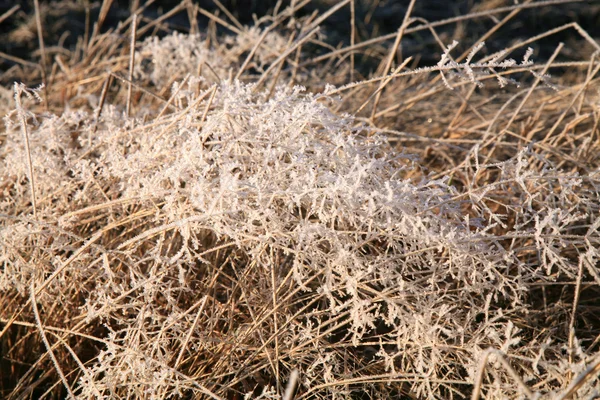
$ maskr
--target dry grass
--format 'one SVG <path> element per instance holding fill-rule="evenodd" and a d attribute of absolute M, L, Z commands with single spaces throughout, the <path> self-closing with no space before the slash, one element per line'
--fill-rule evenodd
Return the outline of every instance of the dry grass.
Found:
<path fill-rule="evenodd" d="M 109 24 L 112 1 L 103 0 L 96 25 L 91 20 L 72 46 L 59 39 L 61 17 L 79 7 L 65 2 L 49 8 L 42 2 L 29 14 L 12 8 L 0 22 L 21 19 L 9 36 L 17 43 L 36 43 L 45 35 L 45 46 L 34 55 L 0 53 L 7 67 L 0 77 L 0 111 L 7 116 L 0 137 L 0 398 L 214 398 L 218 399 L 409 398 L 595 398 L 600 392 L 600 314 L 597 299 L 600 294 L 600 95 L 598 78 L 600 45 L 576 20 L 508 41 L 502 29 L 513 29 L 531 7 L 541 16 L 561 8 L 583 11 L 571 2 L 488 2 L 459 17 L 439 22 L 420 19 L 421 4 L 412 1 L 399 31 L 369 38 L 378 2 L 328 2 L 316 13 L 303 11 L 320 3 L 296 0 L 246 27 L 220 3 L 216 13 L 184 1 L 158 18 L 145 17 L 145 4 L 115 27 Z M 340 14 L 357 17 L 345 46 L 327 42 L 328 20 Z M 168 17 L 189 16 L 191 34 L 174 32 Z M 493 44 L 497 37 L 506 53 L 488 53 L 483 41 Z M 548 49 L 548 39 L 566 33 L 569 40 Z M 196 23 L 198 14 L 209 18 L 206 30 Z"/>

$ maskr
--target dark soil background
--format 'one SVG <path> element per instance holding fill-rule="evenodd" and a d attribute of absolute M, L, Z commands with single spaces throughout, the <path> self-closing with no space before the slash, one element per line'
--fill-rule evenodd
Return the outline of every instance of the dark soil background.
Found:
<path fill-rule="evenodd" d="M 576 22 L 593 37 L 600 40 L 600 1 L 581 1 L 571 3 L 550 5 L 522 10 L 487 40 L 483 53 L 495 52 L 514 43 L 571 22 Z M 88 8 L 90 21 L 97 21 L 102 1 L 73 0 L 51 1 L 40 0 L 44 30 L 44 39 L 46 46 L 62 46 L 73 49 L 78 38 L 84 36 L 86 23 L 86 8 Z M 16 5 L 20 6 L 19 10 L 0 23 L 0 52 L 29 61 L 38 62 L 39 58 L 37 33 L 34 14 L 33 1 L 0 0 L 0 16 Z M 401 24 L 407 8 L 409 0 L 355 0 L 356 12 L 357 43 L 365 40 L 395 32 Z M 417 0 L 412 16 L 420 18 L 412 27 L 426 21 L 432 22 L 480 11 L 515 5 L 511 0 L 471 0 L 455 1 L 433 0 Z M 455 39 L 462 43 L 456 52 L 468 47 L 509 13 L 504 12 L 444 25 L 436 28 L 436 32 L 444 43 L 450 43 Z M 581 60 L 583 40 L 572 28 L 540 40 L 534 44 L 534 58 L 539 61 L 547 59 L 552 53 L 559 42 L 565 42 L 565 48 L 559 57 L 559 61 Z M 421 65 L 431 65 L 439 60 L 440 49 L 428 29 L 404 36 L 402 51 L 408 55 L 419 55 Z M 274 0 L 221 0 L 222 4 L 244 25 L 253 25 L 254 19 L 273 13 L 278 2 Z M 348 45 L 350 36 L 350 6 L 344 6 L 322 24 L 327 43 L 333 46 Z M 101 31 L 115 28 L 131 14 L 131 8 L 149 3 L 143 0 L 134 2 L 121 0 L 113 2 Z M 155 19 L 180 4 L 180 0 L 157 0 L 146 7 L 142 14 L 146 21 Z M 159 31 L 157 35 L 164 35 L 170 30 L 187 31 L 190 27 L 188 16 L 185 10 L 165 21 L 164 30 Z M 315 0 L 306 6 L 298 13 L 298 17 L 307 16 L 316 11 L 321 14 L 336 4 L 336 0 Z M 215 14 L 227 19 L 212 0 L 198 0 L 193 3 Z M 0 55 L 0 74 L 19 62 Z M 200 14 L 197 21 L 201 30 L 208 27 L 209 19 Z M 361 63 L 360 58 L 358 64 L 363 66 L 362 74 L 368 75 L 375 63 Z M 289 5 L 291 1 L 281 1 L 280 11 Z M 2 74 L 0 80 L 1 84 L 11 84 Z M 218 26 L 219 32 L 226 34 L 228 29 Z M 321 48 L 313 51 L 329 51 Z"/>

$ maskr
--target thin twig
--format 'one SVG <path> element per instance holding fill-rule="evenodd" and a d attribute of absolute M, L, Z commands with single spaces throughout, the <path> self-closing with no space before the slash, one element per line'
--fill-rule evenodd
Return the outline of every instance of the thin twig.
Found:
<path fill-rule="evenodd" d="M 185 85 L 190 76 L 189 72 L 181 82 L 178 86 L 177 88 L 168 100 L 155 119 L 158 120 L 166 111 L 171 105 L 173 101 L 176 96 Z"/>
<path fill-rule="evenodd" d="M 489 356 L 492 354 L 496 355 L 499 361 L 505 368 L 509 374 L 517 383 L 526 396 L 530 399 L 534 399 L 534 394 L 525 384 L 514 369 L 510 365 L 506 360 L 503 353 L 493 348 L 488 348 L 483 354 L 480 361 L 472 395 L 470 400 L 477 400 L 480 398 L 480 394 L 483 378 L 484 371 L 488 361 Z"/>
<path fill-rule="evenodd" d="M 283 398 L 283 400 L 292 400 L 293 396 L 299 377 L 299 373 L 297 369 L 293 369 L 291 373 L 286 388 Z"/>
<path fill-rule="evenodd" d="M 237 27 L 230 24 L 222 19 L 200 7 L 199 12 L 213 21 L 225 27 L 233 32 L 237 35 L 241 35 L 242 34 L 242 30 L 238 29 Z"/>
<path fill-rule="evenodd" d="M 303 33 L 304 32 L 308 32 L 317 27 L 325 20 L 334 13 L 346 5 L 351 1 L 349 0 L 343 0 L 334 6 L 330 8 L 327 12 L 324 13 L 318 18 L 314 21 L 308 25 L 302 28 Z"/>
<path fill-rule="evenodd" d="M 138 15 L 134 14 L 131 24 L 130 54 L 129 67 L 129 73 L 128 77 L 129 79 L 127 96 L 126 113 L 129 118 L 131 115 L 132 85 L 134 68 L 135 48 L 136 37 L 137 21 L 137 16 Z"/>
<path fill-rule="evenodd" d="M 559 396 L 556 400 L 565 400 L 569 399 L 587 382 L 592 379 L 598 374 L 600 373 L 600 358 L 598 358 L 590 367 L 576 378 L 576 379 L 564 393 Z"/>
<path fill-rule="evenodd" d="M 204 309 L 205 304 L 208 299 L 207 294 L 200 300 L 201 304 L 199 308 L 191 327 L 190 327 L 186 336 L 181 346 L 180 351 L 177 358 L 174 367 L 176 370 L 179 366 L 188 344 L 195 329 L 198 323 L 200 317 Z"/>
<path fill-rule="evenodd" d="M 469 55 L 471 51 L 479 45 L 479 44 L 484 42 L 490 37 L 499 29 L 520 12 L 524 8 L 517 8 L 512 11 L 500 21 L 497 23 L 488 31 L 475 42 L 475 43 L 456 59 L 457 62 L 459 62 Z M 522 4 L 529 4 L 533 0 L 527 0 Z"/>
<path fill-rule="evenodd" d="M 281 61 L 278 67 L 274 77 L 271 83 L 267 98 L 271 98 L 276 86 L 276 84 L 283 68 L 284 62 L 285 61 Z M 295 37 L 295 31 L 290 37 L 288 41 L 287 46 L 291 45 Z M 300 51 L 301 47 L 298 47 L 296 51 Z"/>
<path fill-rule="evenodd" d="M 207 103 L 205 109 L 201 118 L 200 123 L 202 123 L 206 120 L 209 110 L 210 106 L 211 106 L 217 91 L 217 85 L 215 84 L 212 89 L 212 92 L 208 102 Z"/>
<path fill-rule="evenodd" d="M 373 97 L 380 96 L 381 92 L 389 82 L 393 79 L 398 76 L 399 72 L 412 60 L 412 57 L 409 57 L 399 66 L 395 69 L 391 75 L 386 77 L 386 79 L 381 82 L 377 90 L 356 110 L 355 114 L 357 114 L 364 109 Z M 373 115 L 371 115 L 371 120 L 373 119 Z"/>
<path fill-rule="evenodd" d="M 262 44 L 268 33 L 273 31 L 285 18 L 288 14 L 293 16 L 294 11 L 301 8 L 309 2 L 311 1 L 309 0 L 303 2 L 296 7 L 294 7 L 294 2 L 292 2 L 290 8 L 280 14 L 276 20 L 269 26 L 265 29 L 259 38 L 242 64 L 238 72 L 235 77 L 236 80 L 239 80 L 243 73 L 254 56 L 257 50 Z M 297 68 L 297 64 L 296 62 L 295 68 Z"/>
<path fill-rule="evenodd" d="M 546 1 L 538 1 L 533 3 L 523 4 L 518 4 L 513 6 L 501 7 L 490 10 L 482 11 L 445 19 L 407 29 L 405 30 L 405 34 L 418 32 L 424 30 L 468 20 L 487 16 L 499 13 L 508 12 L 518 9 L 527 9 L 562 4 L 581 2 L 585 0 L 550 0 Z M 358 43 L 353 46 L 349 46 L 317 57 L 308 61 L 302 65 L 304 67 L 344 53 L 366 47 L 392 39 L 396 37 L 398 33 L 391 33 Z"/>
<path fill-rule="evenodd" d="M 137 89 L 163 103 L 166 103 L 166 100 L 147 89 L 118 74 L 113 72 L 109 72 L 109 74 L 115 78 L 119 79 L 119 80 L 128 84 L 130 84 Z"/>
<path fill-rule="evenodd" d="M 97 21 L 94 25 L 93 31 L 88 46 L 88 50 L 96 38 L 107 16 L 111 6 L 114 0 L 103 0 L 99 15 Z"/>
<path fill-rule="evenodd" d="M 254 55 L 264 40 L 271 29 L 271 27 L 267 27 L 263 32 L 257 41 L 244 61 L 238 72 L 235 77 L 235 80 L 239 80 L 239 79 L 246 68 L 254 56 Z"/>
<path fill-rule="evenodd" d="M 583 98 L 582 94 L 587 90 L 591 82 L 594 78 L 600 71 L 600 64 L 598 64 L 594 70 L 588 75 L 578 91 L 573 97 L 571 101 L 553 125 L 546 134 L 543 141 L 547 141 L 562 122 L 568 113 L 572 108 L 578 98 Z M 591 60 L 593 62 L 593 56 Z M 590 62 L 590 67 L 592 64 Z"/>
<path fill-rule="evenodd" d="M 350 39 L 350 43 L 352 48 L 355 44 L 356 36 L 356 30 L 355 17 L 356 19 L 355 10 L 355 0 L 351 0 L 350 5 L 351 30 Z M 352 51 L 350 54 L 350 81 L 352 82 L 354 81 L 355 63 L 355 52 Z"/>
<path fill-rule="evenodd" d="M 504 134 L 508 130 L 535 89 L 539 84 L 542 80 L 544 76 L 554 60 L 558 55 L 562 49 L 565 44 L 561 42 L 557 47 L 545 66 L 541 73 L 538 74 L 534 83 L 529 89 L 527 93 L 515 111 L 512 115 L 509 121 L 499 135 L 492 138 L 488 141 L 486 141 L 486 137 L 482 138 L 483 147 L 489 145 L 491 141 L 495 141 L 500 140 Z M 496 149 L 495 147 L 490 150 L 483 164 L 487 164 L 493 155 Z"/>
<path fill-rule="evenodd" d="M 569 363 L 572 364 L 573 362 L 574 347 L 575 327 L 576 315 L 580 296 L 583 271 L 583 262 L 582 257 L 580 257 L 577 276 L 576 283 L 574 291 L 574 296 L 572 309 L 571 316 L 569 324 L 569 341 L 568 346 L 569 352 Z"/>
<path fill-rule="evenodd" d="M 14 85 L 14 96 L 16 104 L 17 113 L 18 113 L 25 145 L 25 153 L 26 151 L 28 169 L 31 197 L 33 212 L 34 219 L 37 219 L 37 212 L 35 184 L 29 137 L 25 113 L 21 101 L 21 90 L 16 82 Z"/>
<path fill-rule="evenodd" d="M 31 67 L 36 68 L 42 68 L 39 64 L 29 61 L 23 59 L 12 55 L 1 52 L 0 53 L 0 58 L 4 58 L 5 59 L 22 65 Z"/>
<path fill-rule="evenodd" d="M 41 60 L 42 80 L 44 87 L 43 91 L 44 97 L 44 109 L 48 111 L 48 103 L 47 88 L 48 84 L 47 79 L 47 61 L 45 48 L 43 36 L 43 30 L 41 20 L 41 14 L 39 4 L 39 0 L 34 0 L 35 16 L 37 30 L 40 50 L 41 56 Z"/>
<path fill-rule="evenodd" d="M 213 1 L 221 11 L 223 11 L 227 17 L 231 20 L 240 31 L 244 31 L 244 27 L 234 15 L 225 7 L 223 5 L 219 0 L 213 0 Z"/>
<path fill-rule="evenodd" d="M 411 0 L 411 1 L 405 14 L 402 24 L 399 29 L 393 46 L 389 53 L 388 59 L 381 75 L 387 75 L 395 58 L 397 52 L 399 48 L 401 40 L 408 25 L 410 21 L 410 16 L 414 7 L 416 0 Z M 371 121 L 374 122 L 374 120 L 381 95 L 381 91 L 383 90 L 383 86 L 380 86 L 376 95 L 373 107 L 371 114 Z"/>
<path fill-rule="evenodd" d="M 103 85 L 101 93 L 100 100 L 98 107 L 96 111 L 95 120 L 95 125 L 92 133 L 96 133 L 101 114 L 105 103 L 107 94 L 113 77 L 111 74 L 108 74 Z M 91 147 L 91 139 L 92 141 L 91 134 L 88 139 L 88 146 Z"/>
<path fill-rule="evenodd" d="M 262 75 L 255 87 L 256 90 L 262 85 L 271 71 L 278 66 L 279 63 L 286 58 L 297 48 L 301 46 L 307 41 L 316 33 L 321 29 L 317 26 L 294 44 L 294 45 L 285 51 L 281 56 L 276 59 Z"/>
<path fill-rule="evenodd" d="M 279 364 L 280 354 L 279 339 L 279 335 L 275 335 L 274 342 L 275 358 L 274 362 L 275 366 L 275 378 L 278 392 L 280 393 L 280 371 Z M 276 279 L 275 266 L 271 264 L 270 268 L 271 286 L 271 295 L 273 306 L 273 310 L 278 310 L 278 298 L 277 294 L 278 294 Z M 273 328 L 274 332 L 279 332 L 278 313 L 273 311 Z"/>
<path fill-rule="evenodd" d="M 144 34 L 155 27 L 159 25 L 164 21 L 170 18 L 176 14 L 182 11 L 186 8 L 185 2 L 181 2 L 175 7 L 159 17 L 155 19 L 151 20 L 151 22 L 139 29 L 137 33 L 138 37 L 143 37 Z"/>
<path fill-rule="evenodd" d="M 33 281 L 30 286 L 30 302 L 34 313 L 36 324 L 41 336 L 45 346 L 58 374 L 59 374 L 64 386 L 69 394 L 69 398 L 75 399 L 74 393 L 72 391 L 62 370 L 59 365 L 58 361 L 47 338 L 42 325 L 37 306 L 37 302 L 35 297 L 36 292 Z"/>
<path fill-rule="evenodd" d="M 15 5 L 10 9 L 0 16 L 0 24 L 10 17 L 13 14 L 20 9 L 20 5 Z"/>

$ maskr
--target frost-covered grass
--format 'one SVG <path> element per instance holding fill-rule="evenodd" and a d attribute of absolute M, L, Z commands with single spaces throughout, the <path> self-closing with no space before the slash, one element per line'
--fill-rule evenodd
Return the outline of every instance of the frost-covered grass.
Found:
<path fill-rule="evenodd" d="M 462 57 L 456 43 L 440 43 L 438 64 L 421 66 L 397 56 L 392 39 L 384 50 L 371 43 L 382 64 L 371 76 L 362 78 L 349 49 L 328 48 L 317 27 L 325 18 L 293 16 L 289 8 L 257 21 L 255 27 L 237 27 L 237 20 L 216 20 L 235 32 L 221 37 L 214 31 L 143 38 L 129 52 L 130 19 L 110 33 L 92 35 L 87 47 L 47 61 L 48 75 L 24 63 L 32 81 L 45 79 L 47 87 L 33 89 L 17 82 L 0 94 L 11 99 L 0 136 L 0 398 L 221 398 L 225 399 L 468 398 L 593 398 L 600 390 L 600 320 L 597 299 L 600 294 L 600 116 L 596 52 L 560 65 L 561 44 L 549 60 L 536 61 L 532 42 L 522 41 L 501 53 L 485 54 L 485 46 L 472 38 Z M 573 27 L 581 48 L 600 48 L 578 25 Z M 407 20 L 397 43 L 423 22 Z M 142 31 L 152 22 L 144 20 L 136 29 Z M 133 78 L 130 98 L 128 76 Z"/>

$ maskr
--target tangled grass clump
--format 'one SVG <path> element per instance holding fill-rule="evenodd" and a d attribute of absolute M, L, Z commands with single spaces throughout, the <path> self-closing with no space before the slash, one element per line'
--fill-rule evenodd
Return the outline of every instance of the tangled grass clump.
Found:
<path fill-rule="evenodd" d="M 474 62 L 483 45 L 475 45 L 463 61 L 450 55 L 453 46 L 442 48 L 438 66 L 405 70 L 407 62 L 380 76 L 336 88 L 320 80 L 329 73 L 313 53 L 299 51 L 314 30 L 314 15 L 287 25 L 309 28 L 285 37 L 258 26 L 214 44 L 197 43 L 200 36 L 178 34 L 145 40 L 130 61 L 118 56 L 119 34 L 95 37 L 115 66 L 108 74 L 82 56 L 54 78 L 64 84 L 65 107 L 59 112 L 42 112 L 36 102 L 58 109 L 56 93 L 14 84 L 15 107 L 6 116 L 0 143 L 0 336 L 3 354 L 0 388 L 3 397 L 144 398 L 381 398 L 489 398 L 590 397 L 599 391 L 597 346 L 600 329 L 595 302 L 600 282 L 600 164 L 591 154 L 598 148 L 598 104 L 585 89 L 599 69 L 592 57 L 584 85 L 576 89 L 573 99 L 553 98 L 553 90 L 575 91 L 552 84 L 526 51 L 522 64 L 506 59 L 508 52 Z M 525 92 L 539 91 L 529 104 L 516 84 L 489 100 L 483 81 L 515 82 L 524 69 L 534 75 Z M 460 92 L 456 96 L 424 111 L 420 99 Z M 99 75 L 86 95 L 76 78 L 92 71 Z M 277 25 L 294 17 L 289 9 L 265 21 Z M 139 85 L 137 96 L 131 96 L 131 82 Z"/>

